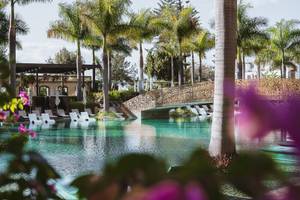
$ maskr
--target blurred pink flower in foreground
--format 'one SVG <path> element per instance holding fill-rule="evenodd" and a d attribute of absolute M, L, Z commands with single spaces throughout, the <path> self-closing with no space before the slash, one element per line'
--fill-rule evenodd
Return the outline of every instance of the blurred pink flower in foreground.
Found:
<path fill-rule="evenodd" d="M 166 181 L 157 185 L 151 189 L 150 190 L 147 195 L 146 200 L 205 200 L 207 199 L 205 194 L 201 187 L 197 184 L 192 183 L 187 185 L 188 186 L 182 186 L 179 184 L 175 182 L 170 181 Z"/>
<path fill-rule="evenodd" d="M 23 135 L 27 135 L 33 138 L 36 138 L 37 134 L 36 132 L 28 129 L 22 124 L 20 124 L 18 128 L 18 132 Z"/>
<path fill-rule="evenodd" d="M 263 97 L 256 92 L 254 86 L 252 86 L 247 89 L 237 89 L 236 96 L 239 103 L 240 112 L 237 116 L 239 128 L 241 133 L 251 138 L 263 138 L 272 131 L 277 130 L 285 131 L 291 136 L 300 152 L 300 120 L 299 116 L 300 110 L 300 97 L 292 96 L 285 100 L 281 103 L 276 105 L 271 103 L 268 99 Z"/>
<path fill-rule="evenodd" d="M 5 112 L 1 111 L 0 112 L 0 121 L 5 121 L 6 120 L 6 116 Z"/>

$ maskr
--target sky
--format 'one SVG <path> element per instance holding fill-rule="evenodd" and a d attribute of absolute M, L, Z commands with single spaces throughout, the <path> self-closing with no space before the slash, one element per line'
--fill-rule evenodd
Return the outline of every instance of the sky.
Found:
<path fill-rule="evenodd" d="M 47 38 L 47 30 L 51 22 L 59 19 L 58 12 L 58 4 L 62 2 L 70 3 L 74 0 L 53 0 L 52 3 L 33 3 L 29 5 L 16 7 L 16 11 L 28 25 L 30 29 L 29 35 L 18 37 L 22 44 L 23 48 L 22 50 L 18 50 L 17 55 L 17 62 L 44 63 L 47 58 L 51 57 L 62 48 L 65 47 L 69 50 L 76 50 L 75 45 L 71 43 L 56 39 Z M 253 7 L 249 13 L 252 16 L 262 16 L 268 18 L 269 22 L 269 25 L 272 25 L 281 19 L 296 19 L 300 20 L 300 14 L 299 10 L 300 6 L 300 0 L 245 0 L 253 5 Z M 191 0 L 191 4 L 200 12 L 200 22 L 202 26 L 208 28 L 214 16 L 214 0 Z M 157 6 L 158 0 L 132 0 L 133 3 L 131 7 L 134 12 L 144 8 L 153 8 Z M 84 48 L 82 53 L 86 64 L 91 63 L 91 52 L 85 49 Z M 139 56 L 137 52 L 133 52 L 132 56 L 128 59 L 134 64 L 138 63 Z M 211 64 L 211 56 L 208 56 L 206 62 Z M 150 48 L 150 45 L 146 45 L 145 48 Z"/>

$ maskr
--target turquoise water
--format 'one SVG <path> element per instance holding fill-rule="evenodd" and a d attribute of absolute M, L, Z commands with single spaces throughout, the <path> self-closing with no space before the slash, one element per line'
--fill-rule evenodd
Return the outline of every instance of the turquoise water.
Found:
<path fill-rule="evenodd" d="M 181 121 L 173 122 L 166 120 L 148 120 L 140 121 L 135 121 L 96 122 L 97 124 L 87 127 L 75 127 L 71 124 L 67 122 L 58 123 L 52 127 L 42 127 L 45 129 L 37 129 L 38 137 L 29 141 L 27 148 L 34 149 L 42 154 L 61 175 L 66 178 L 72 178 L 79 175 L 94 172 L 100 172 L 106 162 L 113 161 L 122 155 L 134 152 L 143 153 L 148 153 L 164 159 L 168 162 L 169 166 L 173 166 L 180 165 L 184 160 L 188 158 L 192 151 L 199 147 L 207 149 L 210 138 L 211 123 L 209 121 L 199 122 Z M 289 171 L 294 170 L 296 162 L 293 156 L 284 154 L 276 153 L 272 152 L 270 154 L 282 165 Z M 10 134 L 4 134 L 0 137 L 8 137 Z M 275 150 L 281 148 L 278 146 L 274 146 Z"/>
<path fill-rule="evenodd" d="M 178 165 L 187 158 L 194 149 L 198 147 L 207 148 L 210 136 L 210 122 L 170 122 L 166 120 L 152 121 L 145 121 L 99 122 L 95 125 L 88 128 L 70 128 L 70 123 L 60 123 L 49 129 L 41 130 L 37 130 L 39 136 L 35 139 L 31 139 L 27 147 L 36 150 L 44 155 L 59 173 L 65 177 L 72 177 L 91 172 L 100 172 L 106 162 L 114 160 L 120 156 L 131 152 L 148 153 L 167 160 L 170 166 Z"/>

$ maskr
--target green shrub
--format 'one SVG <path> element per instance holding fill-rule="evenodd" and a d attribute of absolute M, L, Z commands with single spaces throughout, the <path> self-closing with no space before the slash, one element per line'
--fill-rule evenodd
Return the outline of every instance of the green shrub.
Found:
<path fill-rule="evenodd" d="M 104 120 L 115 120 L 119 119 L 119 117 L 116 113 L 112 112 L 103 112 L 101 111 L 97 113 L 96 119 L 99 120 L 103 121 Z"/>
<path fill-rule="evenodd" d="M 170 115 L 169 113 L 170 117 L 175 118 L 182 118 L 195 117 L 196 115 L 192 112 L 189 110 L 185 108 L 177 108 L 175 111 L 171 112 L 170 111 Z"/>
<path fill-rule="evenodd" d="M 109 92 L 109 97 L 111 101 L 124 102 L 133 98 L 140 94 L 132 89 L 129 90 L 124 91 L 120 91 L 114 90 Z M 102 102 L 103 100 L 103 93 L 101 92 L 97 92 L 99 93 L 93 93 L 90 98 L 91 98 L 91 101 L 96 102 Z"/>

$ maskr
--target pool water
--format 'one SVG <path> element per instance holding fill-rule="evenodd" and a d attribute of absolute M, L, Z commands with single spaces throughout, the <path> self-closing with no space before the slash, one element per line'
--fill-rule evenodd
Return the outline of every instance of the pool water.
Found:
<path fill-rule="evenodd" d="M 141 153 L 148 153 L 160 158 L 165 159 L 170 167 L 179 165 L 197 148 L 201 147 L 207 150 L 210 138 L 211 121 L 194 122 L 182 120 L 173 121 L 165 120 L 137 120 L 135 121 L 122 121 L 98 122 L 94 125 L 87 127 L 77 127 L 67 122 L 61 122 L 52 127 L 46 127 L 36 130 L 38 133 L 38 137 L 29 141 L 27 148 L 40 152 L 63 177 L 71 179 L 76 176 L 92 172 L 96 173 L 101 171 L 106 163 L 115 160 L 122 155 L 134 152 Z M 294 170 L 297 162 L 293 156 L 284 154 L 276 153 L 272 150 L 270 154 L 288 171 Z M 9 137 L 9 134 L 1 134 L 1 137 Z M 238 146 L 246 147 L 246 145 L 237 143 Z M 278 145 L 271 148 L 280 149 Z"/>
<path fill-rule="evenodd" d="M 58 172 L 65 177 L 72 177 L 91 172 L 100 172 L 106 162 L 115 160 L 122 155 L 133 152 L 148 153 L 164 159 L 168 162 L 169 166 L 178 165 L 188 157 L 192 151 L 199 147 L 207 148 L 210 136 L 210 122 L 200 122 L 196 123 L 190 122 L 170 122 L 167 120 L 148 120 L 146 121 L 99 122 L 96 125 L 85 128 L 70 128 L 70 123 L 60 123 L 50 129 L 42 130 L 38 130 L 38 138 L 29 140 L 28 148 L 36 150 L 46 157 Z"/>

